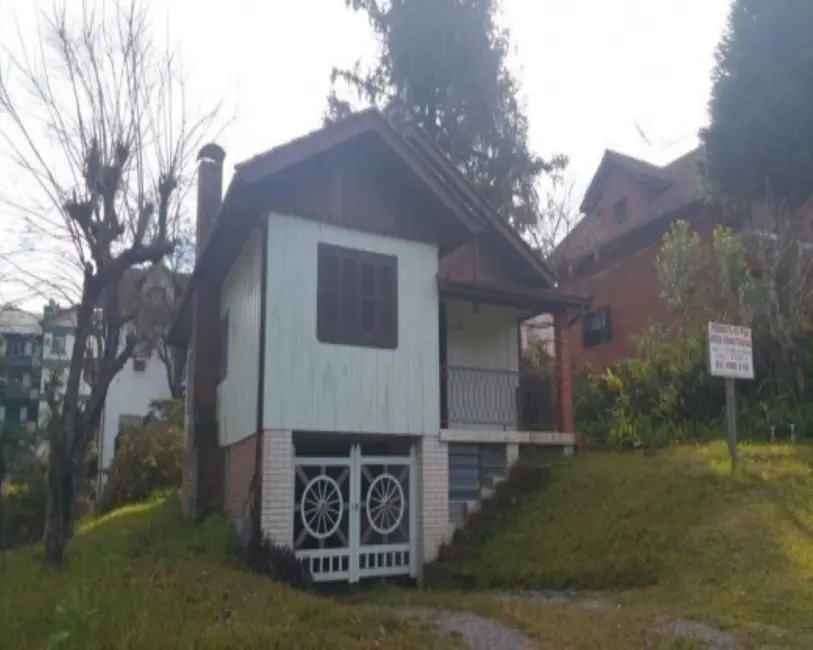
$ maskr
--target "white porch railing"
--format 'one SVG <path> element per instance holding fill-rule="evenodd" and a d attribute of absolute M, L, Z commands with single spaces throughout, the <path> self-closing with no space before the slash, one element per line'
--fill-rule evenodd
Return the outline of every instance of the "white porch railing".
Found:
<path fill-rule="evenodd" d="M 487 370 L 467 367 L 447 366 L 445 372 L 447 404 L 447 418 L 450 425 L 483 425 L 512 428 L 517 426 L 517 393 L 519 385 L 519 373 L 514 371 Z"/>
<path fill-rule="evenodd" d="M 457 428 L 470 426 L 504 430 L 552 431 L 556 428 L 556 414 L 550 377 L 536 373 L 532 373 L 521 376 L 519 372 L 494 370 L 457 366 L 446 366 L 442 374 L 442 428 Z"/>

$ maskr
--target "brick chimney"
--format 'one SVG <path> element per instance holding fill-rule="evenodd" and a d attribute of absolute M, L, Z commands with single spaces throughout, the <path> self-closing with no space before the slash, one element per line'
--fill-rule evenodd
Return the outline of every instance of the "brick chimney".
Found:
<path fill-rule="evenodd" d="M 193 317 L 187 403 L 188 408 L 186 445 L 183 472 L 182 506 L 186 517 L 196 520 L 223 509 L 223 455 L 218 443 L 217 416 L 216 412 L 220 313 L 219 308 L 219 287 L 201 276 L 196 279 L 192 308 Z M 216 144 L 206 144 L 198 152 L 198 172 L 196 238 L 196 259 L 199 259 L 211 235 L 222 203 L 224 150 Z"/>
<path fill-rule="evenodd" d="M 213 228 L 222 202 L 223 182 L 223 164 L 226 153 L 218 144 L 210 143 L 203 146 L 198 153 L 198 178 L 196 236 L 196 258 L 200 255 L 206 244 Z"/>

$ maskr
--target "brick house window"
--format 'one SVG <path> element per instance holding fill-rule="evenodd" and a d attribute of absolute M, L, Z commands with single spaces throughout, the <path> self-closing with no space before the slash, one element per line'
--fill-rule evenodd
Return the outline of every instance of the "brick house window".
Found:
<path fill-rule="evenodd" d="M 25 343 L 20 340 L 11 340 L 8 345 L 8 350 L 7 355 L 10 357 L 20 357 L 24 356 L 25 352 Z"/>
<path fill-rule="evenodd" d="M 66 339 L 65 335 L 54 335 L 52 340 L 51 351 L 57 354 L 61 354 L 65 353 L 66 349 Z"/>
<path fill-rule="evenodd" d="M 613 217 L 615 224 L 619 225 L 625 222 L 628 218 L 628 207 L 626 198 L 622 198 L 613 204 Z"/>
<path fill-rule="evenodd" d="M 221 317 L 220 321 L 219 336 L 218 376 L 218 384 L 226 378 L 228 371 L 228 363 L 229 351 L 228 347 L 229 337 L 229 313 L 228 309 Z"/>
<path fill-rule="evenodd" d="M 324 343 L 394 349 L 398 347 L 398 274 L 397 257 L 319 243 L 318 253 L 317 326 L 317 339 Z"/>
<path fill-rule="evenodd" d="M 585 315 L 582 320 L 582 344 L 584 348 L 590 348 L 612 341 L 612 329 L 610 308 L 606 306 L 601 308 L 594 310 Z"/>

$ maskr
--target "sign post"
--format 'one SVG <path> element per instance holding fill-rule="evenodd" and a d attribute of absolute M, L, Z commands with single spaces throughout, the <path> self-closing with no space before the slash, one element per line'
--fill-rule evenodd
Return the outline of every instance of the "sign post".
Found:
<path fill-rule="evenodd" d="M 735 381 L 739 379 L 754 380 L 752 333 L 749 328 L 710 322 L 708 326 L 708 358 L 710 375 L 724 378 L 726 394 L 726 421 L 728 445 L 733 469 L 736 465 L 737 457 L 736 391 Z"/>

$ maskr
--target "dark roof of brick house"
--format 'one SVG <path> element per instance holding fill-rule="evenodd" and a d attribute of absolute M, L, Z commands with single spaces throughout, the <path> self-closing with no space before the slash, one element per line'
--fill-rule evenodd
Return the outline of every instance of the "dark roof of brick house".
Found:
<path fill-rule="evenodd" d="M 620 168 L 647 182 L 654 180 L 662 186 L 660 192 L 649 206 L 647 213 L 642 219 L 635 219 L 615 228 L 611 236 L 598 241 L 580 241 L 590 224 L 589 217 L 584 216 L 571 232 L 560 244 L 548 260 L 554 268 L 559 268 L 565 260 L 575 265 L 584 258 L 623 238 L 657 220 L 671 217 L 688 206 L 705 199 L 698 173 L 698 166 L 703 157 L 703 150 L 699 146 L 662 167 L 609 150 L 605 154 L 587 191 L 594 196 L 599 191 L 602 181 L 613 167 Z M 590 204 L 586 196 L 582 210 Z"/>

